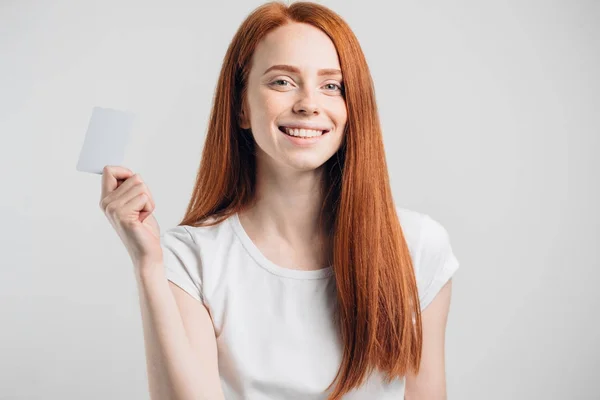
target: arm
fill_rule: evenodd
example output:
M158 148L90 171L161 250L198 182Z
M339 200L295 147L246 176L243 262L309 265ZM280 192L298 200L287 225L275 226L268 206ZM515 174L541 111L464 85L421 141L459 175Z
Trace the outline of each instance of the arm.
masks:
M162 265L136 267L136 277L141 308L150 396L152 400L220 400L224 399L219 379L216 340L210 316L203 304L166 279Z
M431 303L422 313L423 345L419 375L407 374L406 379L405 400L447 400L445 370L445 334L451 296L452 280L449 280L439 292Z

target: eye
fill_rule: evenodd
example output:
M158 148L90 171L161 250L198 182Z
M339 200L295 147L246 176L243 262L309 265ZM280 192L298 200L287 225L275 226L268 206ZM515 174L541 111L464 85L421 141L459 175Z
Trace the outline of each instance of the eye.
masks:
M343 86L339 84L331 83L329 83L324 86L334 86L334 91L335 89L336 86L337 88L341 93L343 90Z
M279 79L274 81L270 84L272 85L279 86L289 86L287 85L281 85L275 83L279 82L285 82L289 83L290 82L284 79Z
M290 86L290 82L288 80L284 79L277 79L270 83L269 85L283 87ZM343 84L331 83L329 83L324 86L329 87L331 87L331 90L336 90L336 87L339 92L343 92L344 89Z

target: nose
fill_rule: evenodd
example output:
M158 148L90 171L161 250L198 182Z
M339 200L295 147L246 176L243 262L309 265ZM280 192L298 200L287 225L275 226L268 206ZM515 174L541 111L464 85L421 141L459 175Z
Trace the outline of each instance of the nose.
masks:
M298 113L302 113L310 115L318 115L319 111L319 107L315 101L313 94L308 89L303 91L302 92L302 97L295 103L293 108L294 112Z

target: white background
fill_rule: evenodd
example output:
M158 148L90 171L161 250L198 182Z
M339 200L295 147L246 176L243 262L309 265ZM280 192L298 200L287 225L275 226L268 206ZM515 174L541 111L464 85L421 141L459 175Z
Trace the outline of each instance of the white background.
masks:
M454 291L447 333L447 373L449 398L465 400L600 399L600 334L598 324L600 270L599 153L600 147L600 3L595 1L339 1L320 2L338 12L351 26L363 46L374 80L396 204L432 215L446 227L461 267L454 278ZM137 118L125 165L140 173L151 189L157 206L155 215L164 230L177 224L185 211L195 179L217 77L225 51L238 26L260 1L162 1L0 1L0 222L0 399L148 399L142 328L135 280L128 254L99 207L101 177L74 170L93 106L135 111Z

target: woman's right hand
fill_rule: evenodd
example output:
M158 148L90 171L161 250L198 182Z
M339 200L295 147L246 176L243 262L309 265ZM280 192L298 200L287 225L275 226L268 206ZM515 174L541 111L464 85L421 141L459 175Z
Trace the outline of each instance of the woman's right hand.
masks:
M160 228L152 213L155 209L155 205L149 190L139 174L135 174L129 169L118 166L105 166L102 175L102 189L100 206L126 247L136 268L140 268L144 265L157 265L163 262L162 249L160 243Z

